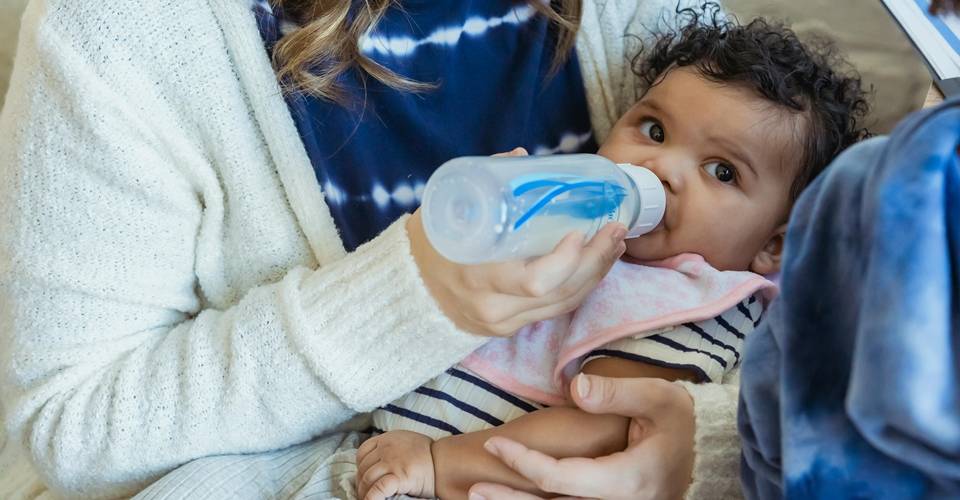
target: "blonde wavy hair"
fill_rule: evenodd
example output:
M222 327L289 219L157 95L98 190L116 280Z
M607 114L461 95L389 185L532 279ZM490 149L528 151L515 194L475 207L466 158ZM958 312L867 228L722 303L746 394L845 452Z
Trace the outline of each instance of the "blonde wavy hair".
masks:
M366 0L359 2L348 0L269 0L273 8L282 10L285 17L300 25L298 29L282 37L274 49L273 62L280 82L286 92L302 92L344 105L348 104L348 96L338 80L341 75L352 68L358 68L362 78L371 77L389 87L406 92L423 92L436 87L431 83L414 81L397 74L364 55L359 48L359 39L379 22L389 7L400 4L399 0ZM581 0L555 0L549 3L542 0L528 0L529 4L556 26L555 54L552 65L554 72L565 62L574 44L581 17Z

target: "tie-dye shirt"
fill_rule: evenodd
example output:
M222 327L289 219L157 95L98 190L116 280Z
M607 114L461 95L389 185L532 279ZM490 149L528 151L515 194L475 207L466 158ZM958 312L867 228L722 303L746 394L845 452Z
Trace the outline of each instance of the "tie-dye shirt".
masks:
M412 212L419 204L424 184L434 170L445 161L462 155L487 155L523 146L533 154L596 152L597 146L593 138L581 75L575 53L555 74L550 74L555 33L548 20L526 2L511 0L406 0L401 8L391 8L376 27L359 41L363 53L394 72L417 81L436 84L438 88L421 93L395 91L367 77L365 96L360 76L352 71L340 79L350 91L356 106L346 107L310 96L289 95L287 101L326 200L348 252L373 238L405 212ZM256 2L254 11L268 51L283 34L295 28L263 0Z

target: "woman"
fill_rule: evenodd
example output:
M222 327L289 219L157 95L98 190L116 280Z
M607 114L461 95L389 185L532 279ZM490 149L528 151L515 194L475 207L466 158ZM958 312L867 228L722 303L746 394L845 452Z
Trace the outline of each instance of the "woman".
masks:
M299 443L327 461L307 465L298 478L318 478L358 441L356 415L392 400L451 366L485 340L576 307L623 250L623 228L610 226L585 245L566 244L539 260L467 268L441 259L426 242L415 206L420 182L447 157L507 150L517 145L570 152L594 148L637 91L626 59L633 37L672 19L674 2L564 1L549 9L539 2L485 2L480 12L469 2L368 2L254 2L231 0L79 2L36 0L26 13L16 66L0 126L0 162L7 180L0 192L2 399L8 438L0 462L0 497L36 495L46 490L72 496L131 495L182 464L211 455L277 453ZM698 411L697 446L709 446L711 429L733 430L734 391L721 385L689 388L694 404L681 407L689 425ZM683 492L690 480L694 442L687 440L649 473L651 487ZM728 492L737 482L699 473L712 467L733 471L737 456L726 449L718 455L701 452L692 473L694 491ZM211 478L185 478L185 482L216 495ZM282 495L291 481L266 485L263 494Z

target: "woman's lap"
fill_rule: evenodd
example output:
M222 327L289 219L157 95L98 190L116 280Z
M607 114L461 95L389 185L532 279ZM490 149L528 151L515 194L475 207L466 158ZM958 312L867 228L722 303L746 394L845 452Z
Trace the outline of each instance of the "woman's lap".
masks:
M356 449L365 435L353 432L331 435L278 451L246 455L225 455L197 459L172 471L133 498L140 500L177 499L182 498L280 499L331 498L355 500Z

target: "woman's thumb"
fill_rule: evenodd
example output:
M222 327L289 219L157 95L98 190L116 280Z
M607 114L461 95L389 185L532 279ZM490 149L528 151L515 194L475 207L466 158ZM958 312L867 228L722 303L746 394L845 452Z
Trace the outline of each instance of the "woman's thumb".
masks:
M652 403L651 396L659 392L655 382L662 382L657 379L629 378L611 378L593 375L580 374L571 382L571 394L575 403L583 410L592 413L608 413L626 416L639 416L646 413L650 408Z

